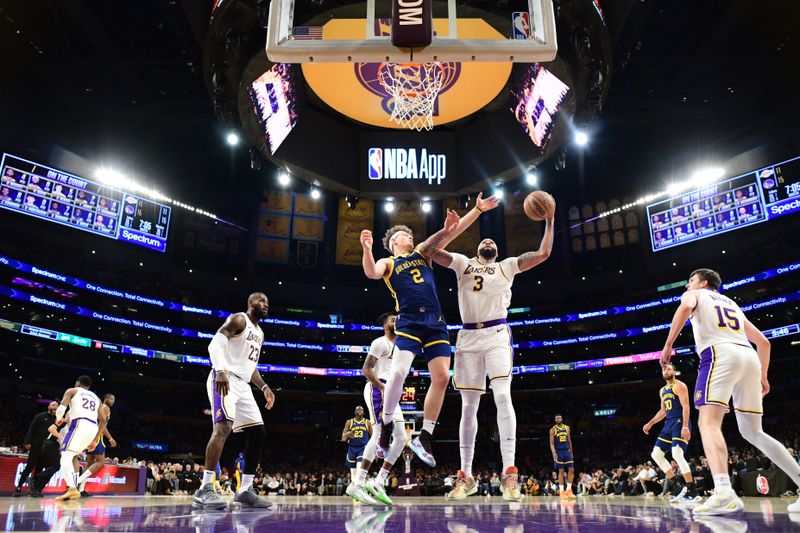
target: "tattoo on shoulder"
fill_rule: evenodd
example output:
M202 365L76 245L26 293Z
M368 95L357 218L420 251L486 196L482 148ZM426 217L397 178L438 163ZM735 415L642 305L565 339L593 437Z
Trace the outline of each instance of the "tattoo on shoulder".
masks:
M522 254L517 257L518 265L522 265L526 262L534 260L538 256L538 252L534 251L530 251Z

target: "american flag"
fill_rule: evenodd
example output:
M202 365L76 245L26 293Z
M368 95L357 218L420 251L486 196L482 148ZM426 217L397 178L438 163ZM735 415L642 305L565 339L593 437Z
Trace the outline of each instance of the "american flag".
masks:
M323 26L301 26L297 27L292 27L292 35L295 40L322 40L323 30Z

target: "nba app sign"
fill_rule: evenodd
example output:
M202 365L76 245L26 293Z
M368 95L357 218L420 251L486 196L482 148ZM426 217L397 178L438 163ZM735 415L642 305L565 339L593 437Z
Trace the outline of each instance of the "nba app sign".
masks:
M429 152L426 148L419 149L415 148L379 148L373 147L368 149L368 178L373 181L388 180L419 180L426 181L428 185L441 185L447 176L447 155Z

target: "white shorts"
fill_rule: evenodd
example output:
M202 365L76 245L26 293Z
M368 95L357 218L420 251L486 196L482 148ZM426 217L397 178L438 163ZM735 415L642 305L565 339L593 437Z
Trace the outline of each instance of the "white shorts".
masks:
M226 420L233 422L233 432L241 432L247 427L263 424L263 419L259 408L255 400L250 384L237 376L228 373L229 387L228 394L222 397L217 393L215 386L215 371L212 370L207 380L207 391L212 410L213 423L217 423Z
M457 335L454 369L453 384L457 390L474 390L485 391L487 374L490 381L497 379L511 379L513 363L513 348L510 328L506 324L482 329L470 330L461 329Z
M63 439L61 447L61 451L70 451L79 454L86 450L87 448L97 436L98 432L98 426L96 422L86 418L77 418L70 421L70 425Z
M374 425L382 423L383 401L383 396L380 390L367 380L364 390L364 400L368 407L370 424ZM395 408L393 420L396 422L404 422L404 416L399 403Z
M761 378L761 364L756 351L752 347L731 343L723 343L710 346L700 354L700 362L694 396L695 407L709 404L727 406L732 396L735 411L763 414Z

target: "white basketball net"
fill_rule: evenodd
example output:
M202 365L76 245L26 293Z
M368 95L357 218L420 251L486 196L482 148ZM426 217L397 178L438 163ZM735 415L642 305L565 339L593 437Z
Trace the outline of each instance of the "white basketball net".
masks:
M433 129L433 115L436 99L442 87L444 79L441 63L426 63L422 64L402 63L389 63L379 72L380 81L389 94L393 97L393 106L390 119L401 126L418 131Z

